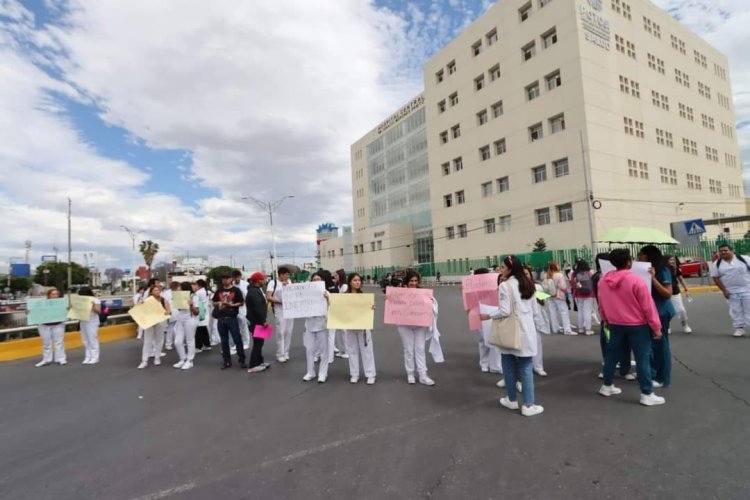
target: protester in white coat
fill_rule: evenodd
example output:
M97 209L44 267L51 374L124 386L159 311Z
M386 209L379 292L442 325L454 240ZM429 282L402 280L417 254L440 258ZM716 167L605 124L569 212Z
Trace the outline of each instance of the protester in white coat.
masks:
M372 336L370 330L345 330L346 351L349 355L350 381L353 384L358 382L360 375L360 355L368 386L374 384L376 380L376 372ZM361 289L362 281L361 275L357 273L351 273L348 277L347 284L348 288L347 293L363 293Z
M62 366L67 364L66 355L64 345L65 323L63 320L62 322L41 324L38 327L39 334L42 340L43 353L43 357L41 361L34 366L39 367L48 365L54 362ZM59 290L53 287L48 290L46 295L47 299L57 299L61 297Z
M209 330L209 324L211 308L210 302L206 288L206 282L202 278L193 283L193 288L195 295L198 299L198 322L195 337L196 341L195 346L196 353L211 350L211 346Z
M535 404L534 384L532 368L533 358L537 353L538 336L534 322L535 287L533 282L526 277L521 261L515 256L506 256L501 266L502 283L499 288L499 305L498 312L492 316L484 314L479 317L483 320L504 318L512 315L515 316L520 334L520 350L501 348L503 370L506 381L507 397L501 398L500 404L506 408L515 410L520 407L517 400L516 371L519 371L523 389L523 404L521 408L523 416L533 416L543 412L543 407Z
M196 332L198 325L198 316L200 304L199 298L196 294L192 293L192 285L187 282L181 282L180 287L181 291L191 292L187 308L175 310L171 316L175 318L174 335L174 345L180 360L172 367L184 370L192 369L196 350L195 348Z
M303 343L306 350L306 360L307 368L306 373L303 377L303 381L310 381L316 378L315 365L315 358L319 356L319 363L317 377L319 383L324 383L327 379L329 363L329 332L326 326L327 320L327 316L312 317L305 318L305 330L303 336ZM321 272L316 272L311 275L310 282L325 281ZM322 291L326 299L328 299L328 291Z
M147 367L149 357L154 356L154 365L157 366L161 364L161 358L160 354L164 339L165 324L168 318L171 314L171 308L169 302L164 299L161 294L161 284L155 283L148 289L150 299L152 297L160 303L165 310L165 316L163 321L144 330L144 335L142 351L142 362L139 364L138 369L143 369Z
M288 268L281 266L278 270L278 279L272 280L268 283L267 292L267 299L271 304L277 323L276 338L277 336L277 352L276 356L279 363L283 363L288 362L290 358L289 354L292 338L294 319L285 319L283 316L283 289L289 285L290 272Z
M251 345L249 327L248 328L247 311L246 306L242 305L239 310L238 320L240 331L243 341L243 346L245 349L249 349ZM241 271L235 269L232 273L233 284L241 290L243 297L243 305L246 300L248 290L248 282L243 279Z
M545 300L540 300L535 297L533 304L533 313L535 326L537 333L537 352L533 359L533 370L538 376L546 377L547 375L543 365L543 357L542 334L550 335L550 326L544 310ZM533 271L530 266L524 266L524 272L526 277L533 283ZM535 292L543 292L541 285L535 283Z
M101 303L99 299L95 297L90 287L82 287L79 291L77 295L93 297L91 313L89 319L80 321L80 333L85 349L85 357L82 364L94 364L99 363L100 353L98 337L99 323L99 314L101 311Z
M559 332L568 335L577 335L577 332L572 331L570 320L569 311L566 301L566 293L569 287L569 284L566 277L559 269L557 262L553 260L549 262L545 279L542 285L545 292L552 296L547 300L552 328L553 332Z

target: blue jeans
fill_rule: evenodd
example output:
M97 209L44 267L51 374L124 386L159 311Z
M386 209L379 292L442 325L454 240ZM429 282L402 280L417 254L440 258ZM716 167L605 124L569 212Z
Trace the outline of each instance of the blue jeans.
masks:
M673 315L669 314L660 317L662 337L660 340L652 339L652 373L653 379L667 386L671 384L671 350L669 340L669 326Z
M223 360L225 365L231 363L231 359L229 341L229 336L231 335L237 350L237 354L241 365L245 363L245 354L237 317L230 317L228 318L222 318L218 319L218 329L221 340L222 352Z
M612 385L616 363L623 358L622 352L627 350L628 343L633 350L637 367L637 376L642 394L651 394L653 390L650 358L651 354L651 331L649 325L629 326L614 325L610 324L611 337L607 347L603 372L603 383L608 386Z
M621 355L618 361L619 363L619 374L623 377L629 373L631 368L630 361L631 358L630 353L631 350L626 338L624 347L621 351ZM603 324L600 327L600 344L602 356L602 362L604 362L606 355L607 342Z
M520 371L520 379L522 384L524 404L526 406L530 406L534 405L534 388L533 373L532 369L533 361L533 357L519 357L508 354L501 354L501 360L508 398L511 401L517 401L516 374L516 370Z

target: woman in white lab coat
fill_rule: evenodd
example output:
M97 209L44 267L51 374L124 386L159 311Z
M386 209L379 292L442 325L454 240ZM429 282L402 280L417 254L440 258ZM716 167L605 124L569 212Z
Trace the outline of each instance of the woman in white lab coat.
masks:
M142 362L139 364L138 369L143 369L147 367L149 357L154 356L154 365L157 366L161 364L161 348L164 342L164 334L166 322L171 314L171 308L169 302L161 296L161 287L157 282L148 289L150 299L152 297L159 302L165 310L164 321L144 330L144 335L142 353Z
M89 319L80 321L80 333L85 349L85 357L82 364L95 364L99 362L100 354L98 336L98 331L100 322L99 317L101 310L101 303L99 299L95 297L93 291L88 287L82 287L79 291L77 295L93 297L91 313Z
M177 309L172 316L175 320L174 329L174 346L180 359L173 367L178 369L187 370L192 368L196 350L195 348L196 332L198 325L199 301L199 297L193 292L191 283L183 282L180 285L180 291L186 291L191 292L187 309Z
M353 384L359 382L360 370L360 356L361 358L367 384L370 385L374 384L376 380L376 373L372 335L369 330L345 330L345 337L346 351L349 355L350 381ZM361 275L357 273L352 273L348 276L347 283L347 293L363 293L361 289L362 283Z
M65 323L66 322L62 321L57 323L50 323L38 325L39 334L42 340L43 348L43 359L34 366L39 367L48 365L54 362L62 366L67 364L66 355L64 345ZM52 287L48 290L46 295L47 299L57 299L62 296L57 288Z
M303 381L307 382L316 378L315 365L315 358L319 356L319 363L317 377L319 383L325 383L327 378L329 361L329 331L326 327L327 319L327 315L323 316L305 318L305 330L303 336L303 343L306 350L306 360L307 368L306 373L303 377ZM321 272L314 272L310 278L311 282L325 281ZM328 292L324 290L323 293L326 299L328 298Z

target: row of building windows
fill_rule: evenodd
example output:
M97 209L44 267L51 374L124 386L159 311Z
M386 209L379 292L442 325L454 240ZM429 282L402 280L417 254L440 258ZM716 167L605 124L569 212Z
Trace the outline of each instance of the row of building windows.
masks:
M484 219L482 227L485 234L493 234L497 232L507 232L511 230L511 215L503 215L495 218ZM558 223L568 222L573 220L573 213L572 202L554 206L556 217ZM455 226L449 226L445 228L445 239L450 240L458 238L467 238L469 232L467 224L459 224ZM552 221L550 206L534 210L535 221L537 226L549 225Z
M549 48L558 43L558 37L555 26L549 30L543 33L540 37L541 46L544 50ZM536 40L532 40L521 48L522 61L528 61L536 55Z
M628 176L635 179L645 180L649 180L649 167L648 163L631 159L627 159ZM660 183L676 186L678 185L677 173L675 169L664 167L659 167ZM688 189L695 190L702 190L701 176L696 174L686 173L686 184ZM715 194L723 194L722 181L714 179L709 179L709 192ZM730 196L735 197L740 197L740 187L729 183L729 188Z

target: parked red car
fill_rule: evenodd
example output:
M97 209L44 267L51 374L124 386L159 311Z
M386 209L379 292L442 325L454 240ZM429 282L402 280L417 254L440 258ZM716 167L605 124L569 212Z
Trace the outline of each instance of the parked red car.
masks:
M701 270L707 272L708 268L708 264L704 261L698 258L692 257L679 257L679 268L681 272L684 277L697 276L701 276Z

